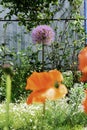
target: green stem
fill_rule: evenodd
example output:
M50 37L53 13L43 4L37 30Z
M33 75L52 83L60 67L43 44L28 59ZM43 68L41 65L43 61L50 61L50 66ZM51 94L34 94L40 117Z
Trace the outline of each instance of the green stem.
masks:
M4 129L5 130L9 130L9 107L11 96L11 78L9 74L7 74L6 77L6 123Z
M45 114L45 108L46 104L44 102L43 104L43 117Z
M46 105L47 104L43 103L43 107L42 116L42 125L41 129L44 130L44 126L45 114L45 109Z

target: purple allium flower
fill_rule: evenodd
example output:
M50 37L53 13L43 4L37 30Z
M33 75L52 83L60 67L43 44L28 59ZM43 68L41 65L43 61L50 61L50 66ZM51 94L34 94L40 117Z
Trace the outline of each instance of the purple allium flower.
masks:
M37 27L33 29L32 34L32 39L33 43L36 43L41 44L39 43L46 44L52 44L50 43L54 41L54 38L55 34L53 30L50 26L46 25L41 25L37 26Z

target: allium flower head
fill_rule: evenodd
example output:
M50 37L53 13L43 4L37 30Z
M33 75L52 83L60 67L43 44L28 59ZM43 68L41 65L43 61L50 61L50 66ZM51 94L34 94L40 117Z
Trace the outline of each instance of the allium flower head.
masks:
M37 26L37 27L33 29L32 34L32 39L33 43L36 43L41 44L39 43L46 44L52 44L50 43L54 41L54 38L55 34L53 30L50 26L46 25L41 25Z

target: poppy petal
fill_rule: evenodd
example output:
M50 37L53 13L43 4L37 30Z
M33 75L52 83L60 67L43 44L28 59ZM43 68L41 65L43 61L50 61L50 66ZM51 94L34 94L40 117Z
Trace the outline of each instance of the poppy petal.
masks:
M83 68L87 66L87 47L83 48L80 52L78 56L79 64L78 69L79 67L79 70L83 71L81 70L85 69Z
M63 81L63 77L61 72L55 69L56 70L53 70L49 71L49 73L52 79L53 83L53 84L57 81L58 82L62 82Z
M49 72L34 72L27 80L26 90L30 90L29 89L34 91L48 87L52 86L51 85L51 79L48 73Z
M86 82L87 80L87 73L86 73L82 74L82 76L80 78L81 83L82 82Z
M83 102L82 103L85 113L87 113L87 88L85 91L86 96Z
M55 87L50 88L46 91L45 96L48 100L54 100L64 97L67 93L67 88L64 86L66 85L60 84L59 88L55 88Z
M31 104L36 102L43 103L45 102L46 98L44 95L45 91L46 91L46 89L42 89L42 90L32 92L28 97L26 102L28 103L26 104Z

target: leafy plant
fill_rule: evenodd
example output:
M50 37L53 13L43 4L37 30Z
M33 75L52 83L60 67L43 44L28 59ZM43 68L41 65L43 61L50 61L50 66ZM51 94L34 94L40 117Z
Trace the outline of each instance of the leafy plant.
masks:
M40 23L49 23L49 21L47 20L39 20L42 19L52 18L53 12L49 13L50 11L50 4L51 6L56 5L58 5L58 1L56 0L44 0L46 1L40 0L35 1L31 0L20 1L14 0L1 0L1 2L0 2L2 6L9 9L9 12L6 14L5 19L11 19L13 15L17 16L18 20L19 20L19 24L22 25L26 26L26 27L28 30L32 28L34 26L39 24Z

